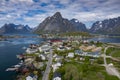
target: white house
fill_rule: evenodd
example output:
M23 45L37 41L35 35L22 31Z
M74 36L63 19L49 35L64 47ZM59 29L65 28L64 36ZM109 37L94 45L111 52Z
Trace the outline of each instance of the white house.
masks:
M60 77L56 77L52 80L61 80L61 78Z
M63 56L56 56L55 59L55 61L59 61L64 58L63 57Z
M58 55L56 54L54 54L53 57L54 58Z
M37 80L38 76L33 74L31 74L27 76L26 79L27 80Z
M58 62L58 63L52 65L53 71L54 73L62 64Z
M28 76L27 75L26 80L32 80L34 79L30 76Z
M57 49L59 51L64 51L65 49L66 48L60 45Z
M34 75L30 75L26 77L26 80L37 80L37 76Z
M61 80L61 75L59 73L55 72L53 75L53 80Z
M39 49L35 49L27 48L26 53L30 54L33 53L37 52L38 50Z
M42 52L44 52L50 50L50 46L48 45L44 45L40 47L39 46L39 51Z
M71 50L71 47L66 47L67 50Z
M88 40L83 40L83 43L88 43L90 41Z
M47 58L42 54L40 54L39 57L41 57L42 60L45 60Z
M72 58L74 57L74 53L71 52L70 54L69 52L67 57Z

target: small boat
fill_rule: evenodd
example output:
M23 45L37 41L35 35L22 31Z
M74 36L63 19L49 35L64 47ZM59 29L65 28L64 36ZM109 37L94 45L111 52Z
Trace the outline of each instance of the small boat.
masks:
M13 66L16 68L18 68L22 65L17 65L19 64Z
M14 71L18 69L19 68L7 68L6 71Z
M22 63L24 62L21 62L17 64L21 65L24 64Z

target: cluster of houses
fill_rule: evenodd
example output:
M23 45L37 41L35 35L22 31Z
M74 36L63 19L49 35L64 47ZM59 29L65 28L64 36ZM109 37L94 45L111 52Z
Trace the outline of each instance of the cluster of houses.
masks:
M76 50L73 52L67 53L69 54L65 57L73 58L75 56L73 55L87 56L96 57L100 57L100 55L102 47L98 47L94 45L86 45L82 44L79 48L80 49ZM57 45L56 50L59 51L71 50L72 49L72 45L66 45L64 46L63 44L64 40L63 42L61 41L59 42L54 42L54 45ZM77 42L76 40L75 42L79 44L78 40ZM85 40L84 43L85 41L85 43L89 41ZM68 41L68 43L69 43L69 42Z
M29 48L26 49L26 53L30 54L33 53L37 52L38 50L38 45L34 44L30 44Z
M102 47L98 47L94 45L85 45L83 44L86 43L85 44L89 42L87 40L85 41L84 42L82 45L82 46L79 47L79 49L75 50L72 52L68 52L66 56L66 58L75 58L75 54L76 55L80 56L80 61L81 60L83 60L83 58L81 58L81 56L84 56L97 57L95 58L100 57ZM68 45L64 45L62 44L66 41L62 40L64 41L55 41L53 42L53 46L57 46L55 47L57 51L63 51L64 53L64 51L73 49L74 48L70 45L69 44L69 40L67 44ZM53 57L56 63L55 62L52 66L53 69L52 69L55 75L57 69L58 69L64 64L60 64L63 63L59 61L63 59L63 56L60 56L55 53L54 52L54 56ZM52 80L61 80L60 73L57 72L57 74L60 74L55 78ZM75 42L79 44L79 41L75 41Z
M100 57L101 52L100 51L92 52L85 52L81 50L75 50L75 54L77 55L84 56L96 57Z
M49 41L44 43L44 44L40 46L35 44L30 44L30 46L26 49L26 53L27 55L31 55L32 54L33 56L31 56L19 55L18 57L21 61L22 65L21 63L21 66L16 66L20 68L18 69L24 73L30 72L28 71L31 70L36 71L34 70L39 69L45 65L47 60L48 60L49 54L51 49L59 51L63 51L63 52L67 50L68 50L68 51L73 49L73 44L72 46L71 41L67 40L53 39L49 40ZM81 56L85 56L98 57L100 56L101 49L102 49L101 47L97 47L94 45L89 45L85 46L83 43L81 46L78 46L80 47L72 52L68 52L66 56L65 56L61 56L56 53L52 53L54 54L53 57L53 64L51 65L53 74L53 80L61 80L61 74L57 72L56 73L57 69L58 69L63 65L62 62L62 60L66 57L66 59L69 58L74 58L76 54L77 55L80 56L80 60L81 58ZM37 74L34 74L34 71L33 73L29 73L26 77L26 80L38 80L38 78ZM36 61L36 56L34 56L34 55L37 55L38 58L36 62L35 59ZM75 42L79 44L79 41L73 41ZM89 41L84 41L84 43L88 42ZM36 73L38 73L37 70Z
M26 77L25 80L38 80L38 73L42 74L40 73L42 72L38 72L37 70L43 67L46 63L43 62L46 60L47 60L49 54L48 54L50 49L50 45L46 44L45 44L41 46L34 44L30 44L30 46L26 49L26 53L25 54L17 55L17 59L18 58L22 61L20 62L21 64L14 66L17 67L17 72L21 73ZM18 79L22 78L21 77L21 75L17 76Z
M31 47L27 48L26 53L29 54L33 54L33 53L37 55L38 55L38 56L42 61L46 61L48 59L51 47L51 43L53 45L57 45L62 43L62 41L60 40L53 40L49 41L44 44L40 46L36 45L33 45L33 44L29 46ZM53 79L54 80L61 80L60 74L56 72L57 69L62 66L61 61L61 60L63 57L62 56L54 55L53 57L56 63L53 63L51 67L54 69L52 69L54 74ZM31 77L30 75L26 77L26 80L30 80L28 79L33 80L35 79L32 79L37 77L34 77L33 76ZM33 58L27 58L27 61L29 59L28 63L29 62L34 60L29 60ZM43 66L44 65L43 62L38 62L41 64L38 64ZM35 65L38 65L34 63L36 62L33 63L36 68L37 66Z
M53 80L61 80L61 74L58 72L55 71L60 68L62 66L62 62L63 56L60 56L56 54L53 55L54 61L52 65L53 78Z

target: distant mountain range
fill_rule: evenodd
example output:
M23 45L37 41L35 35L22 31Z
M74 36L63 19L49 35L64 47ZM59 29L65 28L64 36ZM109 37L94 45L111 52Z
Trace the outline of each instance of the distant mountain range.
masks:
M28 25L24 25L26 26L19 24L21 25L12 24L14 23L10 23L8 24L4 24L0 29L0 33L30 33L32 30Z
M35 32L39 33L46 32L44 33L63 32L72 32L76 31L80 32L78 31L87 32L98 34L120 34L120 17L111 19L107 19L102 21L97 21L94 23L93 24L90 29L87 29L85 23L84 25L81 21L80 23L77 19L72 19L70 20L63 18L61 14L59 13L61 12L56 12L53 16L49 17L46 18L43 22L38 25L35 31Z
M63 18L61 14L59 13L61 12L56 12L53 16L49 17L48 17L41 23L40 23L35 31L35 32L40 33L44 32L45 33L55 33L58 32L56 33L67 32L82 31L87 31L85 24L82 23L75 19L70 20Z
M93 24L90 29L87 29L85 24L84 24L78 20L77 19L73 19L69 20L65 18L63 18L60 12L56 12L53 16L49 17L48 17L36 27L37 28L31 29L28 25L24 25L26 26L19 24L21 25L16 25L12 23L7 24L3 25L0 29L0 33L28 33L32 32L39 33L56 33L71 32L88 32L96 34L116 34L120 35L120 17L110 19L106 19L102 21L97 21L94 23Z
M94 33L103 34L120 34L120 17L116 18L110 19L108 19L101 21L97 21L94 23L93 24L90 30L90 32Z

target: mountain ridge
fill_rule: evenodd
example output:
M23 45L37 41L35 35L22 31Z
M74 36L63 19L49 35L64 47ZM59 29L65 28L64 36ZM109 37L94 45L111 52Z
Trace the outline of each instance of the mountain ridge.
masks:
M102 21L97 21L94 23L93 24L91 28L90 27L90 31L91 33L104 34L120 34L120 17L118 17L116 18L106 19Z
M97 21L93 23L90 29L87 29L85 24L74 18L70 20L66 19L68 18L63 18L60 12L56 12L54 15L46 18L35 28L33 28L33 29L28 26L29 25L25 25L19 24L17 25L13 23L5 24L0 28L0 34L3 33L32 33L30 32L39 33L57 33L72 32L87 32L95 34L120 34L120 17L108 19L100 20L102 21Z
M33 30L27 25L23 25L21 24L17 25L13 23L7 23L9 24L5 24L0 28L0 32L1 34L10 33L29 33Z
M78 25L75 25L75 22L69 20L65 18L63 18L60 12L56 12L53 16L49 17L48 17L42 22L38 25L36 30L35 31L35 32L39 32L37 33L42 32L48 33L59 32L57 33L66 32L71 32L78 31L81 29L79 28L79 30L77 29ZM84 30L85 28L87 32L86 26L84 25L83 24L84 23L78 23L81 24L81 25L78 27L82 26L81 27L85 27Z

